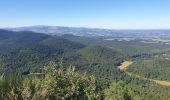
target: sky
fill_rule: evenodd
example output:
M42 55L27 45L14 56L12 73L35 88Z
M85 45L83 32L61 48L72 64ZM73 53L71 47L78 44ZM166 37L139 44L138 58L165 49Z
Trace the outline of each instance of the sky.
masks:
M82 27L98 28L119 29L170 29L170 0L0 0L0 28L9 27L18 27L25 26L40 25L59 26Z

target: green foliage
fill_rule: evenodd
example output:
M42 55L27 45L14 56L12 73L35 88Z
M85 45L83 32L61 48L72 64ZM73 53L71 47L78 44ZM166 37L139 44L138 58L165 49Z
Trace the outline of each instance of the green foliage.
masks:
M4 100L8 100L12 99L17 100L16 98L17 98L19 99L21 94L21 90L23 86L22 82L23 84L23 78L20 76L18 76L14 74L13 75L4 77L1 81L0 79L0 99Z
M104 91L105 93L105 99L108 100L133 100L134 98L134 92L130 87L126 86L126 84L124 82L120 81L118 82L112 82L112 84L109 88Z
M54 63L50 63L50 65L47 65L49 66L45 68L45 77L41 82L41 93L44 94L45 92L45 98L56 99L70 99L77 100L82 99L87 99L91 100L92 99L96 99L100 97L96 91L96 81L94 77L92 76L88 76L84 74L82 75L74 71L75 69L75 67L70 66L69 68L65 70L61 68L58 67L61 67L57 65L57 67Z
M56 64L51 62L50 64L45 67L43 72L45 75L40 78L32 76L28 77L29 78L22 79L22 81L19 80L19 77L11 77L11 79L7 79L7 78L1 82L0 89L0 93L1 91L0 97L3 99L8 99L6 100L13 99L17 100L19 99L24 100L44 99L44 100L48 99L52 100L57 99L61 100L59 99L69 100L67 99L80 100L80 99L85 100L85 99L92 100L98 99L100 98L99 91L97 91L97 82L94 76L89 76L85 74L80 74L76 72L75 71L74 67L71 66L67 69L62 69L60 65Z

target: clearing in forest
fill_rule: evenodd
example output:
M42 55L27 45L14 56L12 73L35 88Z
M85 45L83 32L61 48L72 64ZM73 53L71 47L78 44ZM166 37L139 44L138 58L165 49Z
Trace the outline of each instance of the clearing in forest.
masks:
M134 62L130 61L125 61L122 63L121 64L119 67L120 70L126 70L128 66L129 66Z

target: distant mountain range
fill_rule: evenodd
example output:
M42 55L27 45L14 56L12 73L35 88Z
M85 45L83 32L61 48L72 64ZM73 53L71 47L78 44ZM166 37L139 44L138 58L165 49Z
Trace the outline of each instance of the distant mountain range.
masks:
M11 28L6 28L6 30L14 31L18 32L19 31L31 31L39 33L45 33L51 35L58 35L71 34L77 36L111 36L113 33L113 31L108 29L103 29L91 28L75 27L70 27L54 26L31 26L27 27L23 27Z
M7 30L19 32L20 31L30 31L40 33L44 33L50 35L60 35L69 34L77 36L85 36L89 37L96 36L121 36L119 37L124 36L122 37L127 36L135 36L140 37L147 36L145 37L150 36L148 37L157 35L160 36L166 36L168 32L169 34L170 32L170 30L121 30L105 29L93 28L77 27L71 27L55 26L48 26L38 25L36 26L21 27L11 28L4 28Z

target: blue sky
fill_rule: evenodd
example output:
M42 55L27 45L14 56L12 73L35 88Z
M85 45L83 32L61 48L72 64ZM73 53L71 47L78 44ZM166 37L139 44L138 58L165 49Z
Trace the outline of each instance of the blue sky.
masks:
M62 26L83 27L92 27L101 28L124 29L170 29L170 0L1 0L0 3L0 27L17 27L21 26L42 25Z

